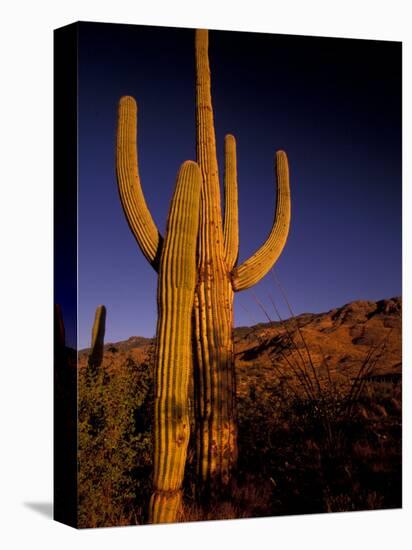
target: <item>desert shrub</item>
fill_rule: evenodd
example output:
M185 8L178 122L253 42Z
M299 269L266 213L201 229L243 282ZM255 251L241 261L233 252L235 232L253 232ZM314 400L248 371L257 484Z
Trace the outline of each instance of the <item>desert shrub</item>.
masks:
M349 415L344 398L346 393L336 402L325 392L322 404L299 394L286 393L280 384L269 388L260 388L243 396L239 400L239 468L237 477L239 485L246 484L253 485L262 491L270 492L266 510L248 503L248 508L255 511L254 515L274 515L331 512L401 507L401 466L402 462L401 435L401 421L398 392L399 388L393 387L393 397L385 387L383 399L378 386L374 396L368 388L368 394L360 394ZM386 414L376 414L376 405L385 409ZM325 418L326 411L329 415L326 423Z
M385 361L385 351L390 332L381 342L371 346L362 363L356 376L344 384L333 378L325 357L322 365L314 365L310 347L291 310L291 319L286 323L279 317L282 334L276 343L284 360L282 367L269 355L277 382L268 387L249 387L249 392L239 397L239 463L238 480L254 478L249 482L266 489L268 480L272 481L272 493L266 515L331 512L400 507L401 500L401 385L386 383L370 384L377 363ZM270 317L264 305L256 300L270 322ZM259 342L262 347L268 347L263 339ZM290 330L291 325L296 329L293 336ZM288 348L297 352L288 355Z
M79 498L79 526L84 527L94 527L143 523L147 497L150 489L151 451L151 438L150 431L152 382L151 369L146 363L139 364L129 357L125 357L121 362L116 356L116 365L111 355L107 354L103 363L97 370L88 366L79 369L79 401L78 408L79 450L78 454L79 468L78 476Z

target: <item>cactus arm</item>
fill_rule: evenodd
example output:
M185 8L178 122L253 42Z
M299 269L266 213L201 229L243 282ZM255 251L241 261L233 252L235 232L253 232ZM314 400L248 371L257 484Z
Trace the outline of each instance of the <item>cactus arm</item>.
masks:
M289 231L291 212L289 176L288 160L285 151L277 151L276 156L277 198L275 216L271 231L266 241L257 252L233 271L232 280L233 287L235 291L240 291L251 287L264 277L279 257L285 245Z
M106 315L106 309L104 305L100 305L96 310L94 323L93 325L92 334L91 351L89 357L89 366L95 367L95 368L100 366L102 362L103 358Z
M196 253L200 205L201 175L198 165L188 160L182 166L179 172L175 190L170 208L165 239L160 264L158 287L158 310L157 343L155 369L154 469L154 488L149 507L149 523L164 523L173 522L178 519L182 498L181 489L184 473L189 435L189 415L188 392L190 372L192 367L192 334L191 323L197 274Z
M137 140L137 105L135 99L129 96L125 96L120 99L118 111L118 119L116 153L116 169L119 193L124 212L130 228L146 258L157 272L159 261L163 239L157 228L146 203L141 186L138 167Z
M236 148L236 142L234 136L230 135L225 135L225 163L224 186L225 205L224 228L224 246L225 260L230 272L236 264L238 258L239 246L238 209L237 171Z

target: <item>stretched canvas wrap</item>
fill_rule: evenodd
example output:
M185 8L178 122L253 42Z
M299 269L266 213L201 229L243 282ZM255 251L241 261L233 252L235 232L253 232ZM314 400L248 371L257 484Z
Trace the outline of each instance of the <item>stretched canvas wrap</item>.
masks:
M402 507L401 202L401 42L310 37L80 22L55 30L55 401L55 520L82 528L395 508Z

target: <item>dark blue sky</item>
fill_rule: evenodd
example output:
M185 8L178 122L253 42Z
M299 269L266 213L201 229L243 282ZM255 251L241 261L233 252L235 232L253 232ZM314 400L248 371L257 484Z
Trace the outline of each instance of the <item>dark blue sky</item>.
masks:
M237 139L239 187L240 261L251 255L267 236L273 217L275 194L273 165L275 149L283 149L288 153L291 174L292 220L289 240L275 268L296 313L324 311L356 299L374 300L401 294L401 43L212 31L209 36L215 123L220 167L222 168L224 134L233 133ZM117 341L133 335L151 336L155 333L157 275L147 263L129 229L120 204L115 177L115 140L117 101L124 94L134 95L139 105L139 168L145 196L159 228L163 231L177 171L183 160L195 159L194 34L192 30L123 25L83 23L79 27L79 348L88 346L96 305L105 304L108 310L106 341ZM235 295L235 323L240 326L266 320L249 290ZM269 307L268 293L274 297L285 317L286 311L271 274L252 290Z

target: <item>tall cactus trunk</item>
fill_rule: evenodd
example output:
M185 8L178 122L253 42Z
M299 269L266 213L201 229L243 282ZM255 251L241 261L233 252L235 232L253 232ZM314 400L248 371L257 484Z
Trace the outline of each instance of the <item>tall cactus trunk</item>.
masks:
M154 471L154 489L149 508L149 523L166 523L178 520L182 502L181 488L184 474L190 428L188 395L189 379L192 369L192 336L191 315L193 308L195 286L197 278L196 261L196 249L199 218L199 208L201 181L200 171L196 163L188 161L183 164L178 176L176 188L170 208L166 235L160 262L158 289L158 319L155 370Z
M233 364L233 293L230 275L231 268L226 262L224 252L224 239L220 200L220 193L211 92L210 73L208 55L208 32L200 29L196 34L196 102L197 160L202 173L201 212L200 219L198 252L199 258L199 278L196 290L194 314L195 353L196 401L198 472L201 480L202 489L214 493L218 487L228 485L231 470L236 461L235 394Z
M201 482L200 491L212 497L229 484L231 472L237 461L236 422L236 400L232 334L233 320L232 310L233 292L226 280L216 278L216 274L203 267L205 279L198 284L195 297L195 347L196 359L195 366L196 445L198 464L198 474ZM213 280L213 290L210 288Z

